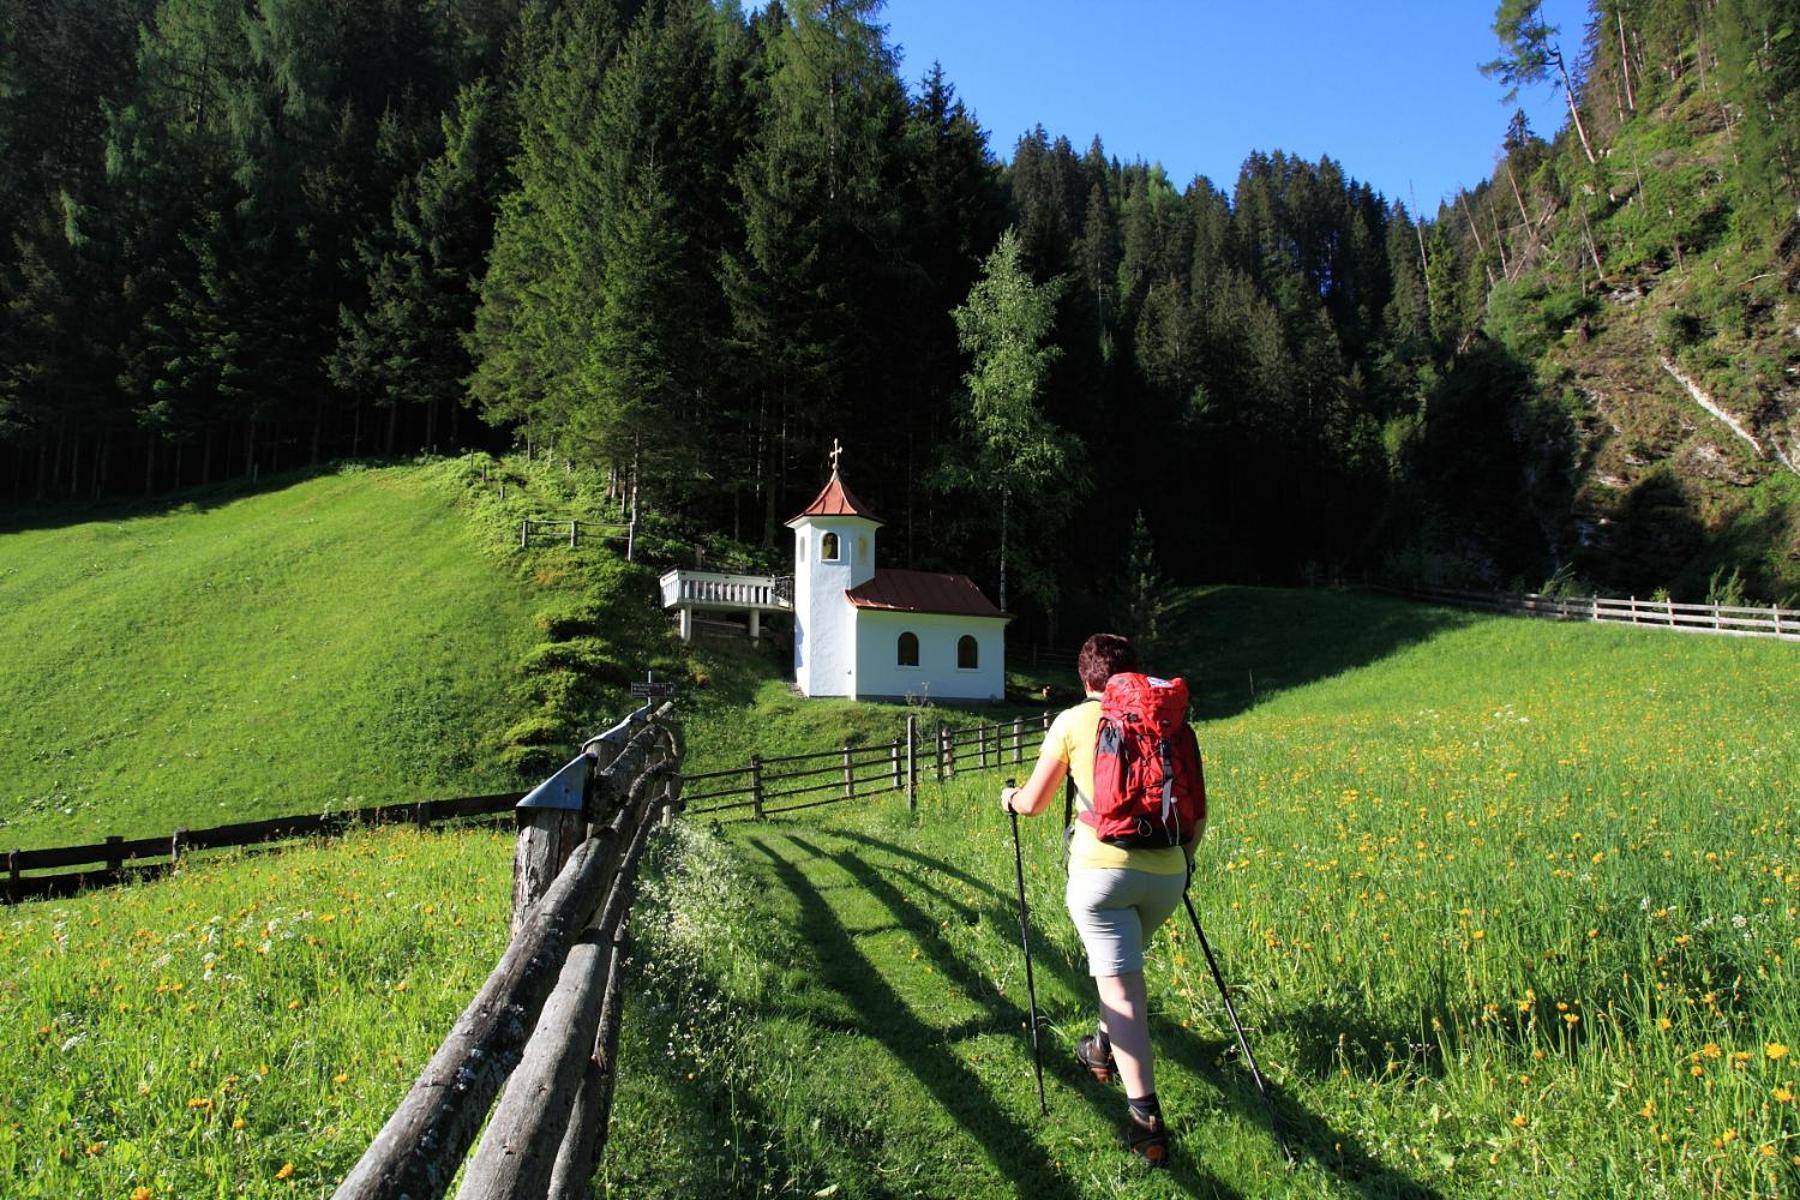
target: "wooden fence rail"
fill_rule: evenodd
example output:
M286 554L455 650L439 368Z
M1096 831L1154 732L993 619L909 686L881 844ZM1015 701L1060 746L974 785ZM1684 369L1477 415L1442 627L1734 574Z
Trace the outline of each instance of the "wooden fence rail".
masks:
M468 1160L458 1195L463 1200L584 1197L607 1134L625 962L621 945L638 863L650 831L664 813L680 809L682 744L667 703L654 713L642 710L583 747L578 757L519 802L520 837L515 852L514 933L501 959L411 1089L335 1193L338 1200L438 1200Z
M1040 717L1019 718L960 729L939 725L934 733L922 733L917 717L909 717L903 738L810 753L766 757L752 755L748 764L684 776L684 782L699 788L684 795L685 812L694 816L728 813L756 819L904 789L910 807L915 807L922 752L928 754L938 781L953 777L957 769L986 769L1031 762L1047 731L1052 717L1047 712ZM770 808L769 803L827 794L831 797Z
M528 549L533 540L563 542L574 548L584 537L627 541L628 545L628 561L631 557L629 547L634 538L635 526L628 522L596 522L573 518L551 520L523 517L520 522L520 549Z
M277 817L134 839L107 837L104 841L83 845L7 852L6 902L69 895L88 888L150 878L172 871L189 852L337 835L356 827L410 823L423 828L442 823L509 812L521 798L519 792L385 804L324 813ZM72 865L87 868L76 872L26 875L28 871L51 871Z
M1435 587L1384 587L1376 589L1418 600L1549 619L1595 621L1720 634L1800 640L1800 610L1779 607L1685 603L1629 597L1559 597L1536 594L1504 594Z

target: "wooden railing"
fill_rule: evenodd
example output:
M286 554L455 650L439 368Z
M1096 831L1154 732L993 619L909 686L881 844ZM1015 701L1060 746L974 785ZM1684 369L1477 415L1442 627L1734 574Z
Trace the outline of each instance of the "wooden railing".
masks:
M1041 716L953 729L940 724L932 734L921 733L917 717L909 716L903 738L803 754L769 757L752 754L745 766L686 775L683 781L693 789L682 797L688 815L726 814L757 819L904 789L910 808L915 808L922 758L940 782L963 770L1023 766L1033 761L1052 719L1047 712Z
M89 888L153 878L176 868L192 852L336 835L355 827L410 823L423 828L437 824L509 812L523 795L516 792L387 804L324 813L277 817L134 839L111 835L98 843L7 852L6 902L67 895ZM81 867L76 871L57 871L67 867Z
M753 576L675 569L666 572L660 577L662 606L666 608L682 605L769 609L781 611L791 610L793 605L792 577Z
M576 518L553 520L522 518L520 524L520 549L529 548L533 540L565 542L571 547L577 546L581 539L596 537L631 542L632 528L631 524L584 521Z
M1800 640L1800 610L1777 607L1682 603L1634 598L1582 597L1558 597L1535 594L1505 594L1432 587L1379 588L1412 599L1550 619L1595 621L1733 635Z
M336 1192L337 1200L437 1200L462 1170L461 1198L583 1197L605 1142L612 1098L625 962L622 943L639 859L659 817L680 807L682 744L667 704L654 713L643 710L584 746L580 755L522 801L514 878L514 934L500 961L408 1093ZM486 1131L472 1157L468 1152L485 1123Z

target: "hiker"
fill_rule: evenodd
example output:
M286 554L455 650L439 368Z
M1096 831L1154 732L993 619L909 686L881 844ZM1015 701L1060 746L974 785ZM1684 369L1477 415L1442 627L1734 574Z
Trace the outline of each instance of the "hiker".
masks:
M1082 939L1100 999L1097 1033L1080 1038L1075 1054L1080 1065L1104 1083L1120 1077L1128 1100L1127 1145L1155 1167L1168 1164L1168 1136L1156 1095L1147 1014L1143 953L1149 937L1181 904L1204 819L1200 818L1185 843L1152 848L1126 848L1103 841L1093 821L1096 749L1106 684L1113 675L1139 670L1136 650L1127 637L1102 632L1087 639L1078 656L1077 669L1087 700L1060 713L1048 730L1032 775L1022 787L1003 787L1000 799L1004 811L1030 816L1045 811L1066 775L1072 776L1080 815L1069 831L1066 905Z

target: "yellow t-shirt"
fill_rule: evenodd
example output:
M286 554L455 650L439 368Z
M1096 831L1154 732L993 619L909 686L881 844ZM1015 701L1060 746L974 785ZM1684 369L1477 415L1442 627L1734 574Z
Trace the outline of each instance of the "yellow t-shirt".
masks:
M1091 699L1059 714L1046 734L1042 752L1065 764L1076 787L1076 813L1091 811L1094 786L1094 763L1101 703ZM1100 841L1093 827L1077 818L1070 846L1070 869L1134 869L1153 874L1185 874L1188 866L1185 851L1180 847L1126 849ZM1205 832L1204 818L1194 834L1196 842Z

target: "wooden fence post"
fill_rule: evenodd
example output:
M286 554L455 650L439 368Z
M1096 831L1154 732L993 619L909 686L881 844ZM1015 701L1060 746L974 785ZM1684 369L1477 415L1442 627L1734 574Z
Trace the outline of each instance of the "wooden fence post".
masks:
M1022 718L1014 717L1012 729L1013 747L1013 763L1018 764L1023 763L1022 724Z
M16 849L8 852L8 888L9 898L17 901L20 890L21 872L19 860L22 851Z
M851 746L847 741L842 750L842 758L843 776L846 800L854 799L854 781Z
M1716 630L1722 628L1721 619L1720 606L1716 604L1710 605L1713 621L1713 628Z
M1665 606L1667 622L1669 626L1673 627L1675 622L1674 618L1672 597L1665 600Z
M954 779L957 765L957 752L956 731L946 728L944 732L944 740L946 755L946 778Z
M762 774L762 760L760 755L752 754L750 758L750 779L753 814L755 819L760 820L765 819Z
M1774 632L1777 637L1783 636L1782 623L1782 611L1779 605L1771 605L1774 623Z
M188 832L184 829L178 829L171 835L169 852L170 858L169 866L172 872L178 867L182 847Z
M123 857L122 850L123 838L119 835L113 835L105 837L105 860L108 872L115 878L120 876L123 866Z
M413 816L416 829L421 832L428 830L431 824L435 808L435 803L429 799L415 803Z
M901 743L899 738L894 738L891 744L890 756L891 762L892 790L898 790L902 789L901 760Z
M576 548L578 537L578 520L572 518L570 521L569 544L571 548Z
M917 806L917 715L909 714L907 720L906 743L906 783L909 812L916 812Z
M529 547L530 525L530 518L521 518L520 549L526 549Z
M1635 625L1639 623L1635 596L1633 595L1629 600L1631 623Z
M941 720L937 723L934 752L936 763L937 780L941 783L946 779L946 760L947 756L944 725Z

